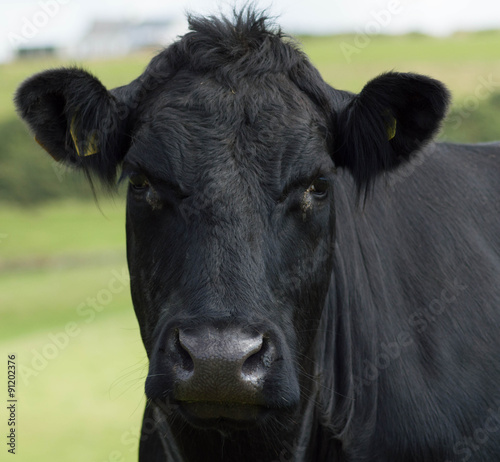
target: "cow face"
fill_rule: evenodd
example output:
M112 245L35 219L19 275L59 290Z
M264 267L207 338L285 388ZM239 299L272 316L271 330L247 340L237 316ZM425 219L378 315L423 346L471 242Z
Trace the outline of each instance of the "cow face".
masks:
M267 29L262 19L250 16L244 21L191 19L192 32L156 57L140 78L126 86L108 92L97 79L78 69L47 71L26 81L15 96L20 114L32 127L40 144L57 159L76 165L110 183L121 166L123 179L130 182L127 203L127 250L134 305L150 363L145 392L169 419L183 418L190 426L223 430L266 423L275 418L285 425L295 425L293 416L310 399L314 402L318 388L314 378L324 365L314 363L313 346L328 293L334 255L336 167L350 171L361 195L369 191L375 177L409 159L434 134L445 112L448 95L443 86L435 80L412 74L389 73L372 80L359 95L337 91L325 84L304 56L278 32Z
M253 420L268 413L296 408L300 399L298 362L309 354L330 280L334 228L334 165L327 148L325 122L316 108L291 82L281 76L265 75L257 81L242 78L234 88L222 85L213 79L189 74L178 75L147 105L139 122L133 145L124 157L123 172L130 182L127 206L128 256L134 303L150 360L150 370L145 389L149 398L158 399L167 396L189 420L209 422L224 417L231 420Z

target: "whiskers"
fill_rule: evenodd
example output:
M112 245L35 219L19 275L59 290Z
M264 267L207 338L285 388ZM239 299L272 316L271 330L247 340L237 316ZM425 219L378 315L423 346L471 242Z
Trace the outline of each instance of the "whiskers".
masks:
M320 374L312 374L305 369L302 362L297 359L295 363L299 372L299 374L311 380L314 385L321 388L324 392L332 393L345 399L354 401L354 398L341 393L335 390L335 384L325 384L321 382L323 376L319 373ZM311 358L304 354L298 353L297 356L302 357L308 364L311 360ZM315 394L315 390L310 388L306 390L310 396Z
M125 394L133 392L134 396L138 395L137 391L144 388L144 385L148 370L148 362L146 357L141 359L134 364L126 368L121 376L114 380L110 386L108 392L111 400L114 401L122 398ZM143 399L144 395L142 392L138 401L137 406L134 412L137 411L138 407L143 405Z

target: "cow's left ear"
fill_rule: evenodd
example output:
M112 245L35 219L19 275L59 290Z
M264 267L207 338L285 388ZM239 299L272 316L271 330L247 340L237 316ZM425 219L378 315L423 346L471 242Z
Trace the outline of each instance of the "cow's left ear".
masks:
M437 131L446 113L450 97L447 88L439 81L417 74L391 72L383 74L369 82L337 115L337 124L334 159L337 166L347 168L353 175L359 191L367 191L379 173L390 170L411 158Z
M127 132L128 114L124 105L93 76L84 70L73 68L63 68L39 73L25 81L19 88L15 96L15 102L19 115L30 127L34 134L36 140L56 161L68 163L89 173L93 173L106 183L112 183L116 175L117 167L123 158L130 139Z

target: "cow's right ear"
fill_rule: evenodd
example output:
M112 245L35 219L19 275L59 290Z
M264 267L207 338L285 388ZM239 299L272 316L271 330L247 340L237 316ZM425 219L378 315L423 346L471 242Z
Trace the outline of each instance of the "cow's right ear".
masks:
M336 144L334 158L336 165L348 169L353 176L360 194L369 192L377 176L407 162L429 142L438 130L447 110L450 98L449 93L443 83L426 76L409 73L388 72L377 77L366 84L360 94L352 96L348 104L336 114Z
M111 183L115 180L117 168L123 158L131 138L127 133L127 112L125 107L103 86L99 80L84 70L75 68L44 71L26 80L20 87L15 96L15 103L20 117L29 125L35 136L36 141L54 158L58 161L69 163L90 173L94 173L106 183Z

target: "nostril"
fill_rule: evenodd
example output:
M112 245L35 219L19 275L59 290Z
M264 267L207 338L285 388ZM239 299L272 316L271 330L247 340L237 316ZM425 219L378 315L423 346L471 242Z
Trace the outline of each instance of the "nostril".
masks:
M181 368L187 372L194 372L194 362L188 350L183 346L181 341L179 337L179 329L175 329L174 336L174 348L178 355L180 360L179 364L180 368Z
M261 343L260 348L248 357L244 362L242 366L242 374L245 376L259 375L264 374L271 365L273 361L274 349L268 337L264 336Z

